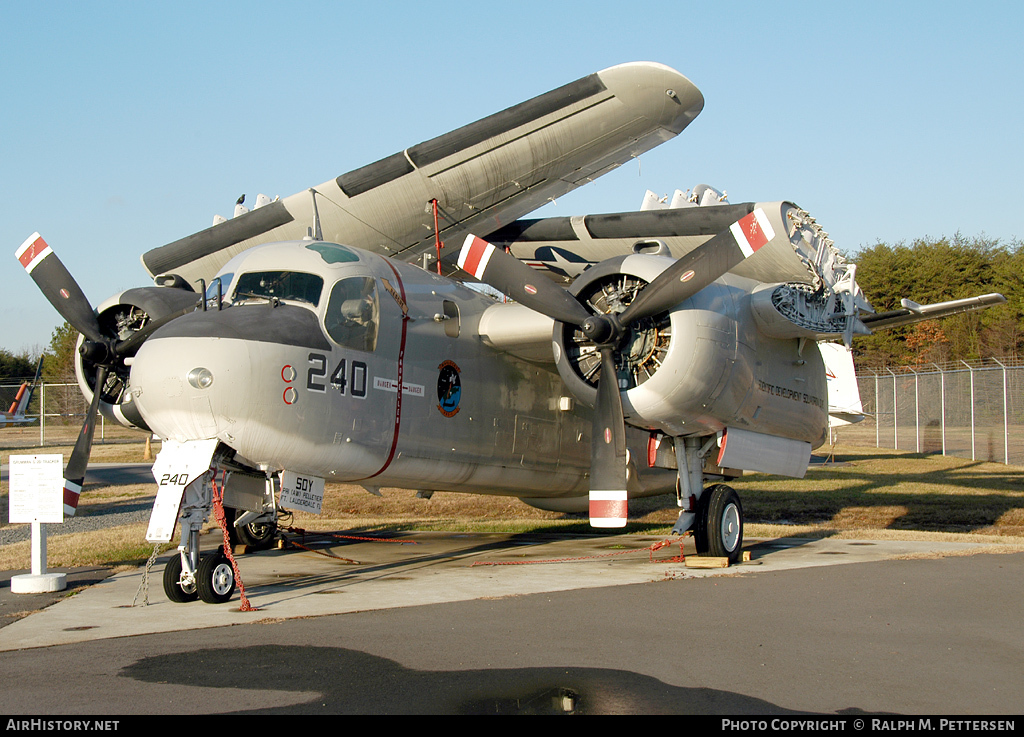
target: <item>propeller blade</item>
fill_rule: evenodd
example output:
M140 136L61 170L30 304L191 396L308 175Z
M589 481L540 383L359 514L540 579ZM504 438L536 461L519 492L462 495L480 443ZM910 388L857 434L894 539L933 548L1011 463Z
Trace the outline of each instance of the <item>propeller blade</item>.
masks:
M699 292L750 256L775 237L774 230L763 210L758 208L678 260L641 291L633 301L618 317L623 325L664 312Z
M90 455L94 432L102 390L108 374L107 368L100 366L97 370L93 397L83 425L65 470L64 501L64 514L69 517L74 516L76 511L85 476Z
M47 299L66 320L89 340L101 343L105 342L93 309L88 300L70 273L49 246L38 233L33 233L16 252L16 256Z
M611 346L600 347L601 359L601 372L597 387L597 396L594 412L592 436L592 452L589 503L590 526L604 528L618 528L626 526L628 506L626 486L626 456L624 419L617 374L615 370L614 352Z
M458 259L459 267L518 302L553 319L570 324L581 325L592 315L564 289L503 250L471 234L466 238Z

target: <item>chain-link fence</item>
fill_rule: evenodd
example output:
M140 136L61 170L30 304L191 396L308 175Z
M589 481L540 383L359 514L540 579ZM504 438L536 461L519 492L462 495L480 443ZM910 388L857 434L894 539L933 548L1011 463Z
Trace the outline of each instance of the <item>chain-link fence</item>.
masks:
M861 423L840 428L836 434L844 442L925 453L941 454L1024 466L1024 362L1004 359L985 360L938 365L907 367L861 368L856 374L866 419Z
M859 423L839 428L836 436L845 443L962 457L1024 466L1024 362L999 359L910 367L861 368L856 374L866 419ZM39 385L25 415L32 421L25 424L9 424L0 429L0 447L12 448L74 444L88 407L76 383ZM96 429L96 443L128 438L139 440L143 435L102 420ZM0 407L7 409L13 402L20 384L0 385Z
M48 446L73 445L81 429L88 406L77 384L39 383L25 413L26 423L8 423L0 428L0 448L22 448ZM130 438L136 440L144 439L145 435L106 421L101 417L95 429L94 442L110 442ZM11 407L21 384L0 384L0 408L6 410Z

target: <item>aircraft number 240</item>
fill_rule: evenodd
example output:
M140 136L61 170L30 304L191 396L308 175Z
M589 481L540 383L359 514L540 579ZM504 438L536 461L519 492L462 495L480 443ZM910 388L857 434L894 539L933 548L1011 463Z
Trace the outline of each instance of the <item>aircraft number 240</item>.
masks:
M340 394L345 395L347 390L353 398L365 398L367 389L367 366L365 362L356 360L349 361L343 357L330 376L329 383L338 390ZM319 392L327 392L327 385L322 380L327 374L329 364L326 356L318 353L309 353L308 358L309 365L306 388L310 391Z

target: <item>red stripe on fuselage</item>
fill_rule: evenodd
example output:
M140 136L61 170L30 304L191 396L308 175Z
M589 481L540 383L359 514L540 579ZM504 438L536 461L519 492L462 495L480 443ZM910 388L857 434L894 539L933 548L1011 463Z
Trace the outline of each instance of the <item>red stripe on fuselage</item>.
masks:
M395 417L393 433L393 438L388 456L382 467L376 472L364 478L373 478L383 473L394 459L399 438L404 380L404 356L406 347L408 316L404 314L401 321L401 338L397 366L397 395ZM392 263L385 258L385 262L390 267L395 276L403 303L407 301L402 279Z

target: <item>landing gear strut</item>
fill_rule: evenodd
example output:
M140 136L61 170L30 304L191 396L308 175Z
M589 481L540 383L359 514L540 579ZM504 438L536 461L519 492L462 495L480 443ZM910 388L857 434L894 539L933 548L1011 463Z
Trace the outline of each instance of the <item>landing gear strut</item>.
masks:
M672 533L680 534L693 529L698 555L728 558L731 563L739 562L742 555L743 529L743 512L738 493L732 488L720 482L704 489L705 480L728 478L727 470L715 468L711 470L720 473L706 473L704 458L714 444L715 436L708 438L674 438L678 472L677 483L677 502L682 511Z

